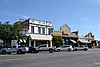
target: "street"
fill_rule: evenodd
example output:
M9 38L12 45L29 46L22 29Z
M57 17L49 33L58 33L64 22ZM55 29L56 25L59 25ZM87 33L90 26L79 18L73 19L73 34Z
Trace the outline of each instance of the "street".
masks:
M34 54L25 54L19 55L15 54L7 55L0 55L0 67L100 67L100 51L98 50L91 50L87 51L80 51L64 52L53 52L55 53L42 52Z

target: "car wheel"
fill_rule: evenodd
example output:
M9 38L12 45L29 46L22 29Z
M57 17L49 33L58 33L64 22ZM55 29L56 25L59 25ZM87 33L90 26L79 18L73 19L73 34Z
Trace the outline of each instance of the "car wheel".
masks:
M6 51L4 50L3 49L2 54L6 54Z
M6 53L9 54L11 54L11 52Z
M53 53L53 50L51 49L50 48L49 53Z
M21 54L22 52L22 50L18 50L17 53L17 54Z
M25 52L22 52L22 54L25 54Z
M87 51L86 47L84 50L85 51Z
M68 52L71 52L71 49L68 49Z
M57 52L60 52L60 49L58 49Z
M37 53L39 52L35 49L31 52L33 53Z
M74 50L77 51L77 49Z

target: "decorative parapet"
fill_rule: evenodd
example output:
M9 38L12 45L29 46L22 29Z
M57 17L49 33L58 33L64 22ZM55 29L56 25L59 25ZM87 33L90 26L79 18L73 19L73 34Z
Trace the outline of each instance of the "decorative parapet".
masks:
M52 34L52 36L58 36L65 37L69 37L78 38L78 35L76 33L72 33L64 34L62 32L58 31L54 31Z

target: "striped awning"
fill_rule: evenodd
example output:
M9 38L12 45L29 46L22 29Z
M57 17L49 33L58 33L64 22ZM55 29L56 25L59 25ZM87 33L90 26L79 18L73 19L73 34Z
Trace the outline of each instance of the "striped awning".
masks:
M26 43L26 40L24 39L20 39L20 43L23 43L21 42Z
M71 42L76 43L78 43L74 40L70 39Z

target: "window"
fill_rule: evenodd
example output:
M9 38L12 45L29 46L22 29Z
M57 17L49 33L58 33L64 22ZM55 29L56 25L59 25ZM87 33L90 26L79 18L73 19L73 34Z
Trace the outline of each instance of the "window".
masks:
M79 46L82 47L84 46Z
M34 26L31 26L31 33L34 33Z
M64 46L61 47L63 48L71 47L68 45L64 45Z
M41 34L41 27L38 27L38 33Z
M51 29L49 27L48 29L48 33L50 36L51 32Z
M11 46L14 48L16 48L16 46Z
M42 34L45 34L45 28L42 28Z

